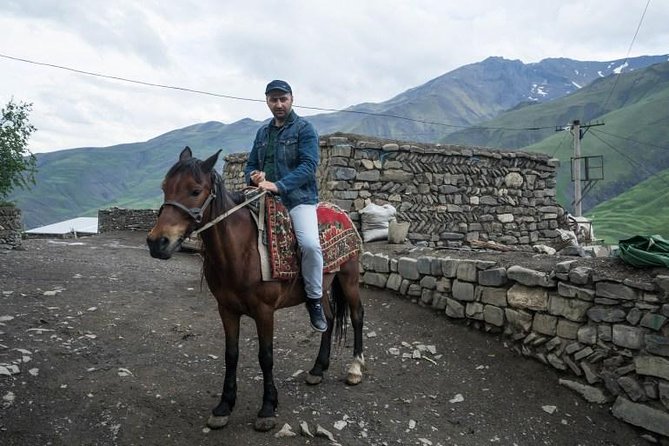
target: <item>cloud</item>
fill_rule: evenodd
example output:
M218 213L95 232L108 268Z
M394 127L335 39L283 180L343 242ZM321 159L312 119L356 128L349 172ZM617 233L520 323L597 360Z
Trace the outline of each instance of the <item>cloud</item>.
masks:
M557 2L527 0L448 2L437 0L340 0L336 2L247 0L243 2L197 1L163 2L156 0L103 2L99 1L63 2L53 0L7 1L0 12L0 26L5 44L0 43L0 53L115 76L260 100L267 81L282 77L294 85L296 105L341 109L358 103L383 101L461 66L495 56L534 62L550 57L566 57L582 60L611 60L625 57L647 0L565 0ZM105 80L0 58L3 86L0 97L5 103L11 96L34 104L31 119L38 129L31 140L31 149L37 152L80 146L103 146L149 139L172 129L210 120L232 122L247 117L260 120L269 116L264 103L232 100ZM669 2L652 2L630 55L667 53Z

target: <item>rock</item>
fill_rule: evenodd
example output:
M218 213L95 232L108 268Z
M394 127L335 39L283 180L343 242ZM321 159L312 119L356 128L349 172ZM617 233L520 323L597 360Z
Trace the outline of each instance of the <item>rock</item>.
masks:
M597 296L619 300L637 301L639 297L639 292L635 289L619 283L602 281L596 283L595 292Z
M508 304L513 307L525 308L537 311L544 311L548 309L548 294L545 289L528 287L520 284L515 284L507 291L507 296Z
M634 362L636 369L636 373L642 375L655 376L669 381L669 360L663 358L651 356L638 356L634 358Z
M347 421L343 420L339 420L334 423L334 428L341 431L342 430L348 425Z
M546 245L542 244L536 244L538 245L533 245L532 247L535 252L541 253L549 255L555 255L557 251L556 250L556 249Z
M577 334L577 338L580 343L592 345L596 344L597 340L597 326L587 325L585 326L581 326L578 330Z
M642 348L645 330L641 328L617 324L613 326L612 336L613 334L613 344L623 347L637 350Z
M303 421L301 422L300 423L300 427L302 436L304 436L308 438L314 438L314 435L311 433L307 422Z
M659 314L653 313L646 313L640 321L640 325L643 327L649 328L656 331L660 330L667 320L667 317Z
M614 416L626 422L645 429L665 436L669 436L669 414L642 404L634 403L622 397L618 397L615 402L612 408L612 412Z
M549 312L553 315L564 317L574 322L584 322L586 319L587 310L593 305L588 302L576 299L565 298L557 295L553 295L550 297L549 308Z
M407 257L400 257L398 263L398 272L403 278L411 280L416 280L420 278L420 275L418 271L418 261L415 259Z
M645 343L645 347L648 352L653 354L662 356L669 357L669 337L658 336L654 335L647 335L644 337Z
M446 298L447 303L445 313L448 316L454 318L465 318L465 307L456 300L451 298Z
M592 269L585 267L576 267L571 269L568 274L569 281L575 284L584 285L588 283L591 277L592 273Z
M558 294L561 296L574 298L575 297L581 300L588 301L593 301L595 296L595 291L590 289L578 287L561 281L562 282L558 282Z
M557 410L557 407L553 405L544 405L543 407L542 405L542 410L547 413L552 414Z
M610 399L601 389L573 381L565 379L559 379L559 384L571 389L582 395L587 401L598 404L603 404L607 403Z
M453 398L448 401L451 403L459 403L464 401L464 398L462 394L456 394Z
M293 433L291 426L287 423L285 423L281 429L273 435L277 438L280 438L293 437L297 435L294 431Z
M478 280L479 284L483 286L487 286L496 287L505 285L507 281L506 269L502 267L498 268L494 268L483 270L478 272Z
M474 284L469 282L465 282L457 279L453 282L452 289L452 294L454 298L460 301L474 301Z
M629 376L621 376L617 381L618 384L632 401L642 401L646 399L645 391L644 390L637 380Z
M325 429L322 426L318 425L317 426L315 435L318 436L326 438L330 441L334 442L335 440L333 434L329 431Z
M507 269L506 273L508 278L528 287L533 287L537 286L546 287L554 287L556 284L555 280L551 278L549 274L515 265Z

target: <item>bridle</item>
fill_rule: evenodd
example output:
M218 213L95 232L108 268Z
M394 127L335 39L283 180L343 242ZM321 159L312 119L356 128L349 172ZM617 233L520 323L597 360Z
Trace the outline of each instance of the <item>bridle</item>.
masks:
M213 188L209 195L202 205L202 206L194 208L189 208L177 201L171 200L164 201L160 208L158 215L162 212L163 208L168 205L176 207L184 212L195 221L196 225L201 223L205 212L212 202L217 196ZM209 222L197 229L191 232L190 236L193 237L210 228L241 208L258 199L267 193L267 190L262 190L243 202L233 207ZM212 182L218 189L218 182L213 173L212 176Z
M212 191L207 198L201 207L189 208L182 204L176 201L172 200L168 200L163 203L160 208L158 215L162 212L163 208L167 205L175 206L185 212L190 217L198 224L202 221L204 213L213 200L216 198L216 194Z

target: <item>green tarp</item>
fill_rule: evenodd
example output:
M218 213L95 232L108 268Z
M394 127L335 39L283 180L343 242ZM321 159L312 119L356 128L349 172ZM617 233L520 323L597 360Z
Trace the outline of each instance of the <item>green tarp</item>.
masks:
M625 263L629 264L635 267L665 267L669 268L669 242L658 235L646 236L641 236L637 235L628 239L619 241L619 255Z

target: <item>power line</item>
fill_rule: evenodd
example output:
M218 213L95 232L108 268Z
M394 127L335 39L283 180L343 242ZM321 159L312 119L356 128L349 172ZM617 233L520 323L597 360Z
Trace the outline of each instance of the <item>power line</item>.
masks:
M627 63L630 54L643 21L651 0L647 0L647 2L631 42L628 49L625 59L614 81L614 83L602 108L605 110L608 103L611 98L614 91L616 87L623 70L623 68Z
M639 168L647 172L651 176L655 176L669 186L669 182L662 177L646 168L643 164L628 156L623 151L618 149L614 146L597 135L594 131L592 135L593 136L627 160L632 167Z
M669 147L665 146L662 146L646 142L642 142L634 139L618 135L612 134L612 133L600 130L593 130L599 132L600 132L609 136L611 136L632 142L637 144L644 145L661 149L668 150L669 150Z
M265 103L265 100L225 94L217 93L184 87L168 85L93 72L50 63L36 61L7 55L0 53L0 57L7 59L35 65L63 70L85 75L125 82L146 86L174 90L189 93L199 94L221 98L251 102ZM370 116L399 119L428 125L432 125L462 129L491 130L516 131L535 131L553 128L553 126L537 127L512 128L506 127L489 127L458 125L432 121L421 120L404 116L382 113L378 113L355 110L327 108L312 106L295 105L296 108L326 112L330 112L351 113Z
M560 149L563 143L568 139L567 135L565 135L563 134L561 139L557 147L553 152L551 156L551 158L555 158L555 156Z

